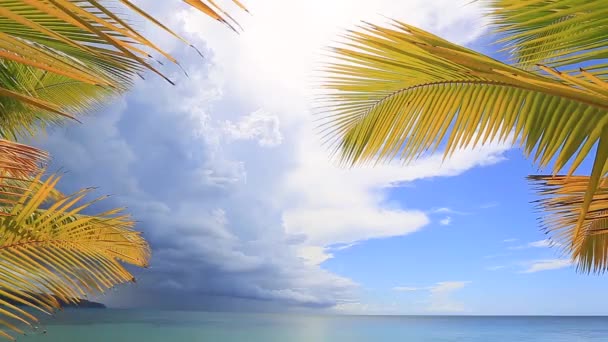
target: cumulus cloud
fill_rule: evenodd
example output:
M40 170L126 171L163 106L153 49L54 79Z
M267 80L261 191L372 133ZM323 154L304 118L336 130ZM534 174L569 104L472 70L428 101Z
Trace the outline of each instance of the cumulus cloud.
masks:
M368 239L405 235L419 230L430 221L421 209L388 206L386 189L425 178L457 176L470 169L500 162L507 145L489 144L475 151L461 151L443 163L440 156L424 157L408 167L390 164L368 169L344 170L332 164L313 132L309 108L309 75L323 47L343 29L360 19L370 19L370 13L385 13L465 43L481 34L479 6L463 6L451 0L397 2L386 0L373 2L348 0L291 2L275 0L251 1L247 4L255 15L241 19L245 32L239 37L198 13L172 10L175 3L148 2L142 3L203 50L205 61L190 49L160 34L161 43L188 69L189 77L167 65L165 70L178 86L172 87L152 75L137 83L134 91L97 114L84 118L84 125L54 129L35 143L54 154L54 167L70 170L61 187L66 191L93 185L116 196L97 207L127 206L154 249L151 269L137 272L138 286L119 290L109 300L116 305L173 306L220 309L274 303L318 307L356 304L356 282L324 270L319 264L331 257L336 246L349 246ZM456 286L440 283L435 286L447 289Z
M289 234L302 236L307 244L320 247L341 243L346 244L362 240L404 235L416 232L430 222L428 215L420 210L391 207L385 204L388 189L421 179L456 176L472 168L494 164L503 160L503 154L508 146L500 144L488 144L474 151L470 150L460 151L444 162L440 154L424 157L406 166L391 164L347 169L339 167L328 161L327 154L312 137L301 139L295 167L288 173L285 183L283 195L287 204L283 214L283 224Z
M267 149L249 147L257 152L250 158L237 158L229 143L232 137L226 137L221 129L224 122L214 108L221 97L222 83L213 77L212 65L207 65L174 88L154 78L138 85L134 91L94 117L86 117L83 125L55 129L35 143L48 149L54 157L53 168L69 169L69 176L64 178L62 189L72 191L79 187L94 185L115 196L101 205L127 206L152 246L153 256L150 269L138 273L137 295L131 287L115 293L116 299L109 298L111 304L123 306L136 305L184 305L183 301L160 298L177 298L179 294L196 296L187 305L207 306L206 300L228 297L262 301L274 301L296 305L329 307L349 297L356 284L350 280L330 273L314 265L309 265L298 256L298 248L284 235L279 212L268 195L273 188L271 178L264 178L264 171L248 164L253 161L278 167L286 151L262 152ZM163 97L150 96L163 89Z
M226 121L224 125L224 130L229 138L235 140L256 140L260 146L269 147L277 146L281 143L283 138L280 131L280 124L279 119L276 115L272 115L261 109L241 118L236 122Z

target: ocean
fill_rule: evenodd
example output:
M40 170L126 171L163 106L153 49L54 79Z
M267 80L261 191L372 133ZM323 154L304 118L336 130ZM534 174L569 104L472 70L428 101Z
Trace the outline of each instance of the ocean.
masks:
M577 342L608 341L608 317L479 317L397 316L309 316L305 315L249 314L97 309L77 309L64 311L51 318L46 318L36 332L27 336L18 337L18 341L73 342L131 342L135 341L156 342L206 341L215 342L378 342L388 341L411 342Z

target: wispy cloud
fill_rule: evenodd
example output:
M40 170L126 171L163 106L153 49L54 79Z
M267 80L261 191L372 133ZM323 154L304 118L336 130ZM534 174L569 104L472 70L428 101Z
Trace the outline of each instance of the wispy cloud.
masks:
M494 259L504 257L512 255L510 254L502 253L504 254L499 254L487 255L482 258L486 259Z
M428 293L428 306L425 310L432 312L441 312L446 313L461 312L465 311L465 307L463 303L455 300L451 297L453 293L462 289L472 282L468 281L446 281L444 282L439 282L431 286L423 287L416 287L402 286L394 287L392 291L405 292L409 292L424 291Z
M451 224L452 220L452 218L448 216L443 219L439 221L440 224L446 226Z
M397 287L395 287L391 290L401 292L409 292L418 291L426 289L426 288L413 287L399 286Z
M340 251L348 249L355 246L359 244L358 242L354 242L354 243L343 244L339 244L333 245L328 247L329 250L336 251Z
M573 264L571 260L563 259L548 259L542 260L533 261L526 270L525 270L520 273L534 273L542 271L555 270L564 268L569 267Z
M441 214L445 214L464 215L470 215L470 213L462 211L451 209L453 208L443 207L442 207L440 208L433 209L432 208L431 213Z
M550 240L548 239L543 239L545 240L541 240L527 243L527 244L516 246L512 246L507 249L514 250L518 250L532 248L545 248L557 246L561 246L561 244Z
M453 299L452 296L453 293L462 289L467 285L470 284L470 281L449 281L447 282L440 282L438 283L430 289L430 304L427 310L433 312L453 313L466 311L464 303Z
M491 266L486 268L486 270L491 271L495 271L506 268L506 266L502 265L498 265L500 266Z
M496 202L495 201L491 202L485 203L479 206L479 208L483 209L487 209L497 207L500 205L499 202Z
M433 293L438 294L442 294L449 293L463 288L468 284L472 282L468 281L447 281L445 282L440 282L433 286L429 288L432 294Z
M509 239L504 239L503 242L506 243L516 242L519 239L513 238L507 238Z

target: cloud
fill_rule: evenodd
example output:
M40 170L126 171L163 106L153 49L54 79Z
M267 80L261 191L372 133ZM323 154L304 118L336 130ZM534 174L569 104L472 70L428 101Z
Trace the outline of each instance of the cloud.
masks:
M456 210L450 208L444 207L440 207L442 208L439 208L431 210L431 213L452 214L459 215L470 215L470 213Z
M518 250L532 248L547 248L557 246L561 246L561 244L557 242L552 241L548 239L543 239L545 240L541 240L528 243L524 245L514 246L509 247L508 249L513 250Z
M545 240L541 240L529 243L528 245L529 247L538 248L543 248L555 246L561 246L561 244L556 242L552 242L552 241L548 239L543 239Z
M451 217L448 216L443 219L439 221L441 225L442 225L446 226L451 224L452 220Z
M443 313L453 313L466 311L465 304L452 298L452 294L462 289L467 285L471 283L470 281L450 281L448 282L442 282L438 283L430 289L430 299L429 297L430 304L427 310L432 312Z
M390 207L386 205L388 189L421 179L457 176L472 168L495 164L503 160L503 154L507 149L507 145L497 144L488 144L474 151L464 150L455 153L452 158L442 162L441 154L424 157L407 166L392 164L379 165L373 168L362 167L351 169L343 169L327 161L327 154L315 141L312 137L302 139L297 158L298 162L285 179L284 196L287 206L283 213L283 224L288 234L302 236L307 245L322 247L340 243L346 244L369 239L406 235L418 231L430 222L427 214L419 210Z
M126 206L139 223L137 228L143 231L153 248L151 268L137 271L138 287L126 287L103 299L113 306L149 306L179 308L183 307L220 309L237 301L254 301L259 308L271 302L310 307L330 307L350 298L357 284L306 262L298 255L299 248L284 234L280 218L281 210L275 207L271 193L277 174L268 174L268 164L284 173L281 161L290 152L279 146L273 153L255 143L237 149L232 143L233 137L222 131L224 120L214 109L221 97L223 85L212 71L212 65L206 65L173 88L154 78L145 83L139 82L135 90L96 116L83 118L84 124L55 129L35 143L48 149L54 157L51 169L69 168L69 177L64 177L61 188L68 192L87 186L99 186L103 192L116 194L98 207L99 211L110 206ZM164 96L150 96L162 88ZM180 296L190 298L187 304Z
M506 243L516 242L519 239L513 238L507 238L509 239L504 239L503 242Z
M422 290L425 288L410 287L398 286L399 287L395 287L391 290L395 291L402 292L410 292Z
M372 19L369 14L384 13L464 43L474 40L482 31L479 5L463 6L451 0L431 1L354 1L350 0L289 2L276 0L251 1L248 5L255 15L241 18L246 32L237 36L194 11L175 11L172 2L141 3L201 49L206 57L204 61L189 48L162 34L154 35L190 72L187 79L180 70L166 65L164 69L178 85L172 87L153 75L146 75L147 81L137 81L135 90L101 112L83 118L84 124L55 129L35 143L49 150L54 158L53 169L61 167L70 171L60 187L67 192L86 186L99 186L103 192L116 195L96 208L101 210L114 206L127 206L154 250L150 269L137 271L138 285L122 288L106 299L111 305L217 309L258 309L263 306L284 310L287 305L321 308L356 304L358 283L323 269L320 265L334 255L335 245L347 246L371 239L405 235L418 231L431 221L421 209L388 205L388 189L422 179L457 176L473 168L502 162L507 145L488 144L474 151L460 151L443 163L440 155L427 156L406 167L392 163L374 168L341 169L332 164L311 127L309 71L313 69L323 46L358 19Z
M275 115L271 115L262 110L258 110L248 115L241 118L235 123L227 120L224 125L224 129L228 137L233 140L256 140L260 146L271 147L281 144L283 138L280 131L280 123L279 118Z
M472 283L469 281L448 281L446 282L440 282L430 288L431 293L436 294L447 294L461 289L465 287L466 285Z
M218 65L230 80L237 80L233 86L239 96L256 103L290 121L307 115L308 101L312 93L310 85L315 71L324 57L324 48L333 43L339 35L359 24L364 20L379 23L388 23L387 16L424 28L458 43L470 43L484 32L486 20L481 14L482 10L480 3L467 4L466 0L412 0L405 2L390 0L367 1L361 0L334 0L330 2L319 0L302 1L297 3L278 0L250 0L247 5L255 15L238 16L239 21L245 29L238 37L228 30L219 30L216 22L204 20L202 15L193 11L178 11L177 16L190 36L198 36L211 46L218 61ZM309 24L314 17L314 25Z
M402 292L414 292L423 291L427 292L427 298L425 301L427 304L426 311L438 313L453 313L466 311L464 303L463 303L452 298L454 293L462 289L472 282L469 281L447 281L443 282L439 282L431 286L425 287L417 287L399 286L392 289L393 291Z
M510 254L506 254L502 253L504 254L499 254L487 255L482 258L487 259L493 259L500 258L508 256L510 256Z
M486 270L491 271L496 271L502 269L503 269L507 266L500 265L498 266L491 266L486 268Z
M568 267L572 266L573 264L571 260L561 259L550 259L546 260L538 260L531 263L527 269L520 273L534 273L542 271L562 269Z
M497 207L501 204L498 202L492 201L494 202L491 202L485 203L479 206L482 209L488 209Z

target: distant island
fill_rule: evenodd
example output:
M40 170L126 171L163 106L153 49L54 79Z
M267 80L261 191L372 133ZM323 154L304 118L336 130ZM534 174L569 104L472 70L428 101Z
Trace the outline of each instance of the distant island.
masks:
M67 303L57 298L57 299L61 305L62 308L90 308L101 309L105 309L106 307L104 304L83 299L80 299L78 303L77 304L71 303Z
M83 299L79 299L77 303L67 302L55 296L55 298L60 304L62 308L86 308L105 309L106 307L104 304ZM26 305L20 302L2 295L0 295L0 299L12 305L21 307Z

